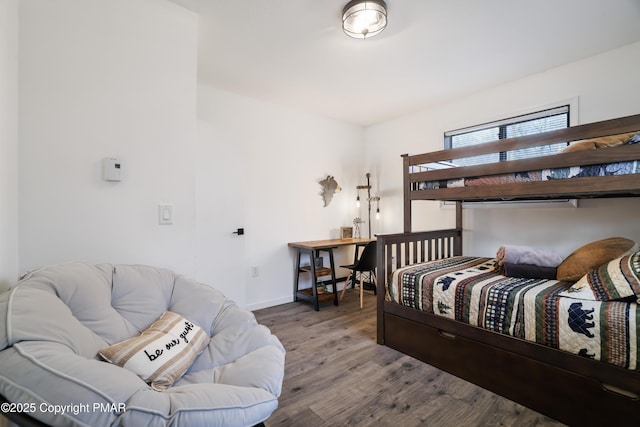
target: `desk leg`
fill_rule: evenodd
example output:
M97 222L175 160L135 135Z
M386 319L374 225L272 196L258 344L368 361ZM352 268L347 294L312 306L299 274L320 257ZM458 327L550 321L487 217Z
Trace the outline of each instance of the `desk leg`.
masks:
M328 249L330 261L331 274L332 282L332 287L334 295L334 305L338 307L338 298L337 285L335 267L334 260L333 251L332 247Z
M335 263L333 253L333 248L324 249L297 248L295 267L296 269L294 283L294 301L304 300L313 304L315 311L319 311L320 305L320 300L318 290L318 279L317 275L318 271L315 264L315 259L320 256L320 252L324 251L328 252L330 260L331 280L333 287L334 305L338 306L338 300L337 281L335 269ZM310 273L311 288L309 292L305 288L302 292L299 287L300 286L301 262L301 258L304 254L309 256L309 270L305 265L304 271Z
M319 302L317 290L317 282L315 262L315 258L317 255L318 251L310 251L309 255L310 255L311 282L312 286L312 291L314 307L315 311L319 311Z
M298 301L299 279L300 273L301 251L300 249L297 249L297 255L295 267L295 271L294 290L294 301Z

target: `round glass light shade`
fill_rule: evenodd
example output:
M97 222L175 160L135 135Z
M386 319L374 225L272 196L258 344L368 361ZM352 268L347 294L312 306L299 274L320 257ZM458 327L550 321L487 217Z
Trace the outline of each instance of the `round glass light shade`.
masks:
M363 39L374 36L384 30L387 24L387 13L385 1L380 0L352 0L343 8L343 29L345 33L351 37Z

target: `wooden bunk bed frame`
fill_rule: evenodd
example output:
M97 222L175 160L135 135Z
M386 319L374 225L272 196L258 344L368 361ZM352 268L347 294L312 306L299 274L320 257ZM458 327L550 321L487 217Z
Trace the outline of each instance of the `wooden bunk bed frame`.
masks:
M640 410L640 373L531 342L497 333L393 303L387 300L385 292L378 292L377 319L377 342L402 352L523 405L568 425L638 425ZM480 176L549 168L596 164L640 159L640 144L636 144L484 165L425 171L415 166L459 158L557 142L581 140L640 130L640 115L626 117L572 127L546 133L468 147L412 156L404 155L404 233L378 236L377 259L379 282L385 285L393 271L403 266L462 254L462 201L640 196L640 175L589 177L550 181L517 183L483 187L419 190L417 182ZM447 230L411 232L411 203L416 200L456 200L456 228Z

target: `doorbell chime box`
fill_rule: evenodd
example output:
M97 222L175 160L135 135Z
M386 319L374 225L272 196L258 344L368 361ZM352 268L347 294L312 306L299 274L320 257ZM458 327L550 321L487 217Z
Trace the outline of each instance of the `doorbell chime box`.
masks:
M122 181L122 167L121 163L118 158L112 157L108 157L103 159L102 166L102 171L103 179L107 181Z

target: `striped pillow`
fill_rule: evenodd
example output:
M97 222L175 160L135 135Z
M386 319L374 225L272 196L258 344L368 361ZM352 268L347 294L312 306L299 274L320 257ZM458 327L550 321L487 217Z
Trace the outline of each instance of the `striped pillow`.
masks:
M147 329L138 336L126 340L103 349L99 351L100 356L107 361L132 371L145 381L149 383L153 389L161 391L169 387L187 371L195 359L204 349L208 345L210 338L203 329L174 312L167 311Z
M640 251L635 253L617 258L591 271L584 276L569 289L559 294L571 298L602 301L618 300L630 297L640 297Z

